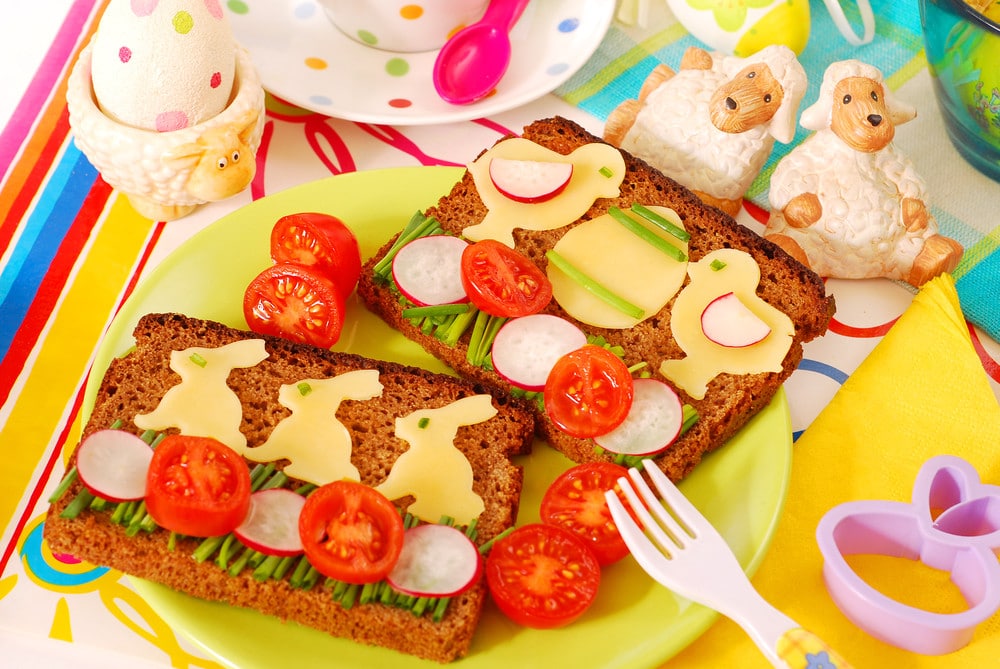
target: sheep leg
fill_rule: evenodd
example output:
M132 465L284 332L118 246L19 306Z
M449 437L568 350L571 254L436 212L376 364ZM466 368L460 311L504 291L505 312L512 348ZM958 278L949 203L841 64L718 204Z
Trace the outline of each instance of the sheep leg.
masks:
M186 216L194 211L199 205L168 205L159 203L143 196L132 194L126 194L129 202L136 211L140 215L153 221L158 221L169 222Z
M790 200L783 210L783 214L789 226L796 228L805 228L817 222L822 214L822 206L816 194L807 192L797 195Z
M793 258L806 267L812 269L809 260L805 252L799 244L789 236L775 233L776 234L766 234L764 238L775 244Z
M622 102L610 113L605 123L603 134L603 140L614 146L620 147L632 127L639 112L641 105L638 100L630 99Z
M717 208L734 217L739 213L742 207L742 199L731 200L716 197L704 192L694 190L694 194L706 204Z
M914 198L903 198L901 205L902 220L908 232L918 232L927 228L929 221L929 213L925 204L921 200Z
M963 248L957 241L941 235L933 235L925 240L923 247L915 259L906 281L915 287L919 287L939 274L952 272L962 257Z

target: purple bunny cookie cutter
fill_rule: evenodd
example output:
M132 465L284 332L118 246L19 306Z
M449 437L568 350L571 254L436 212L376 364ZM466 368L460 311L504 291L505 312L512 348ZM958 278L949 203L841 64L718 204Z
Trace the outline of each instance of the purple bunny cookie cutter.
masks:
M828 511L817 526L817 541L824 558L823 577L833 601L851 621L876 638L900 648L925 655L938 655L956 651L971 642L976 627L1000 608L1000 562L996 559L1000 546L1000 486L982 484L977 472L968 462L954 455L934 456L923 465L915 481L911 503L875 500L846 502ZM844 557L858 554L891 556L917 560L930 567L948 572L970 608L956 613L938 613L903 604L879 592L856 574Z

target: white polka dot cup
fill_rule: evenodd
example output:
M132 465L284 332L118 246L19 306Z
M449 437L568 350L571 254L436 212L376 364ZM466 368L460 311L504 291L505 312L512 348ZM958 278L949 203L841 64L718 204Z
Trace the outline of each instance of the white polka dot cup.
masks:
M482 15L487 4L485 0L318 0L335 26L350 38L365 45L384 50L399 52L416 52L429 51L440 48L454 32L479 19Z

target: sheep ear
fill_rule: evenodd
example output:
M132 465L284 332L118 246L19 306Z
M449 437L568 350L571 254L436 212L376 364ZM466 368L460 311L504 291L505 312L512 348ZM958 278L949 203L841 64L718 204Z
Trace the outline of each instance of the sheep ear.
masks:
M174 148L166 152L163 156L164 162L179 169L190 169L196 166L204 152L204 147L196 143L188 143Z
M885 99L886 105L890 113L890 117L893 124L898 126L916 118L917 114L916 108L908 104L901 101L892 94L888 89L884 89Z
M251 138L254 132L259 116L257 110L250 110L245 114L246 120L237 133L240 140L245 144L249 144Z
M829 126L831 122L831 110L829 105L816 102L801 113L800 124L804 129L819 131Z

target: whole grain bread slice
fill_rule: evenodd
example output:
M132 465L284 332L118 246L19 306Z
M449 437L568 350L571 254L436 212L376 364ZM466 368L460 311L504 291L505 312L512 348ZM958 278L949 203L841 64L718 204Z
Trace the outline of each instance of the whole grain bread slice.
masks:
M515 246L545 271L548 261L545 255L567 231L579 223L606 213L613 206L626 210L634 203L666 206L676 211L690 235L689 256L693 263L715 249L732 248L748 252L762 269L757 295L789 316L794 326L794 339L783 361L781 371L739 375L721 374L711 381L704 399L694 400L682 391L682 399L696 409L701 419L655 461L676 482L687 476L705 455L727 442L750 418L766 406L803 358L802 344L824 334L836 305L819 277L776 246L716 208L709 207L687 189L629 153L622 151L627 171L618 198L598 198L584 215L567 227L544 231L514 229ZM457 346L450 346L425 333L402 315L400 303L391 286L377 279L372 268L387 252L395 239L390 239L364 266L358 292L370 310L467 378L509 391L512 386L492 370L469 363L465 355L470 334L463 335ZM648 363L648 369L657 370L663 360L681 358L685 355L672 337L670 323L671 300L659 313L628 330L597 328L576 321L553 301L545 310L568 319L590 334L603 337L609 344L622 347L626 364ZM462 179L425 214L436 219L447 233L461 234L464 229L481 221L488 211L476 189L472 175L467 170ZM524 129L521 136L565 156L584 144L602 141L568 119L557 117L535 121ZM557 429L536 404L538 435L575 462L613 458L608 454L597 454L591 439L576 439Z
M493 388L421 369L298 344L176 314L149 314L140 319L134 331L136 349L112 362L102 380L82 437L121 421L121 428L139 434L132 417L153 410L168 389L181 380L168 366L171 352L195 346L216 347L247 338L263 339L269 357L254 367L233 370L227 382L244 406L242 429L250 447L259 445L290 411L277 403L278 386L308 378L327 378L354 370L377 369L384 391L373 400L342 402L336 416L352 433L352 460L365 484L378 485L408 444L394 435L394 419L418 409L435 408L470 395L491 394L498 414L484 423L459 428L454 444L470 460L474 473L473 490L483 498L485 510L478 520L476 541L482 544L516 522L523 472L510 458L530 451L534 430L532 412ZM161 584L197 597L245 607L365 644L381 646L442 663L467 655L487 594L484 580L451 601L440 623L398 607L374 603L345 607L334 601L328 587L295 588L287 578L257 581L249 568L232 577L212 561L195 562L191 555L201 540L181 537L172 548L170 533L162 529L130 536L104 512L85 511L71 520L60 515L82 487L77 480L50 508L43 532L52 550Z

